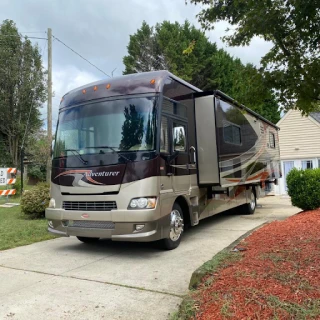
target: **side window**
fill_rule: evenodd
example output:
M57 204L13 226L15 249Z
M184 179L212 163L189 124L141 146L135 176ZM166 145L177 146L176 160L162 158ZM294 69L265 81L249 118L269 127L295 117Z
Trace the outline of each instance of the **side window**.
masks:
M160 152L163 152L168 153L169 151L169 145L168 128L168 118L163 116L162 115L161 121L161 125L160 142Z
M224 141L228 143L237 145L241 145L241 129L240 127L229 122L225 122L224 124L223 131Z
M275 137L274 133L270 132L269 133L269 144L270 148L275 148Z
M173 123L173 141L174 151L180 151L185 152L187 148L186 143L186 128L184 125L176 123Z
M178 102L169 100L165 98L163 99L162 110L165 114L166 113L179 116L180 117L187 118L187 110L186 106Z

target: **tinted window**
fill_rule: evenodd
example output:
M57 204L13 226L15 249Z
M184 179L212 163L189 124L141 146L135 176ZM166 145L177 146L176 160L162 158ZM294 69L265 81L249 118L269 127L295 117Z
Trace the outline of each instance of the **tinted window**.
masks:
M161 124L160 141L160 152L163 152L168 153L169 151L169 143L168 126L168 118L166 117L162 117L161 120Z
M185 106L180 103L171 101L165 98L163 100L162 108L162 112L179 116L185 118L187 117L187 111L186 106Z
M68 156L74 154L70 149L76 150L81 154L95 154L118 151L151 151L155 149L156 111L156 97L140 97L138 98L112 100L79 106L62 111L59 116L59 122L57 132L57 140L55 146L54 157ZM108 146L112 148L99 148L102 146Z
M224 141L228 143L239 145L241 144L241 131L240 127L231 123L229 123L225 122L224 124L223 131Z

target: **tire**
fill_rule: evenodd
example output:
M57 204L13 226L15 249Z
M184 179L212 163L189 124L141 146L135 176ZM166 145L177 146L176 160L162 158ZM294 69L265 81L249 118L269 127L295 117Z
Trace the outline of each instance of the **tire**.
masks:
M77 237L79 241L83 242L84 243L94 243L98 242L100 238L96 238L84 237Z
M181 241L181 239L184 229L184 221L182 209L178 203L174 203L170 216L170 226L169 237L161 240L161 245L163 249L168 250L172 250L178 247Z
M246 205L241 206L242 212L242 214L249 215L250 215L254 214L256 207L256 197L255 193L251 188L250 197L250 202L245 204Z

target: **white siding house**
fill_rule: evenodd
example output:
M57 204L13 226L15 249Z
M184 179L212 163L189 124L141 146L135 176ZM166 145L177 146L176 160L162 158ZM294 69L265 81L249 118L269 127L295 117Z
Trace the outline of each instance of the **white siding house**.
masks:
M282 177L279 181L279 185L275 187L275 194L286 194L286 176L292 168L300 168L304 169L309 168L316 168L320 167L320 112L310 114L309 116L305 117L301 115L300 111L294 110L289 110L277 124L280 128L279 135L280 153Z

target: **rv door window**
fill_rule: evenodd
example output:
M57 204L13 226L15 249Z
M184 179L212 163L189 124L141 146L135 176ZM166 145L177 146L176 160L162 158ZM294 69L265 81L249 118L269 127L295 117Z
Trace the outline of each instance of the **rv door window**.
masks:
M173 139L174 151L178 151L185 152L186 150L186 130L184 125L173 123Z

